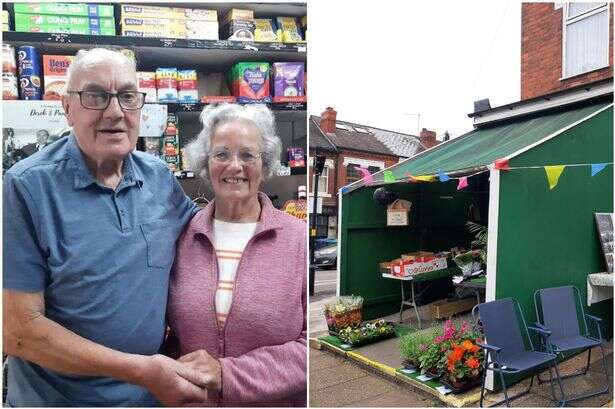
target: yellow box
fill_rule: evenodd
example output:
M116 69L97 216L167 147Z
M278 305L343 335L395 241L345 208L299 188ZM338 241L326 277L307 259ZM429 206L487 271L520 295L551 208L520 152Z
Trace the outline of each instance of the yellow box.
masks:
M224 21L223 19L223 24L225 24L232 20L237 20L250 21L254 20L254 14L253 10L243 9L230 9L225 16Z
M138 5L120 4L121 18L127 17L142 18L150 17L155 18L184 19L186 18L185 9L181 8L166 7L158 6Z
M217 12L216 10L198 9L185 9L185 16L186 20L207 21L218 22Z
M9 24L9 14L8 10L2 10L2 20L3 24Z

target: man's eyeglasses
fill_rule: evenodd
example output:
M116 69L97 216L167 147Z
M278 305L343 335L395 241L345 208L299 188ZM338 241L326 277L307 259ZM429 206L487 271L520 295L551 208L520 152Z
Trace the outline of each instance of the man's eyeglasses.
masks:
M244 149L234 152L226 148L219 148L212 151L211 158L216 162L225 164L232 161L233 156L236 156L242 164L253 164L257 159L261 158L262 154L261 152L256 151L248 149Z
M106 110L110 103L112 97L116 97L120 106L123 110L137 110L143 107L145 100L145 93L136 91L123 91L116 93L111 93L104 91L67 91L67 93L78 94L79 96L81 105L86 109L99 110Z

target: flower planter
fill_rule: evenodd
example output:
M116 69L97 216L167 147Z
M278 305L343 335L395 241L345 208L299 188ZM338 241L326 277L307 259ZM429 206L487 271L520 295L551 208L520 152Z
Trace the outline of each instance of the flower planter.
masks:
M451 390L453 394L463 393L481 384L482 380L481 375L474 378L468 378L462 381L451 382L445 375L440 380L441 383Z
M442 374L436 370L427 370L424 374L434 379L435 380L439 380L442 376Z
M394 323L381 320L375 323L369 322L364 323L358 328L351 328L349 327L335 334L341 340L345 343L354 347L373 343L396 336ZM355 333L349 334L347 331L352 331ZM371 326L371 331L368 327Z
M402 361L402 365L404 369L410 370L414 370L419 371L420 369L418 363L414 363L406 359Z

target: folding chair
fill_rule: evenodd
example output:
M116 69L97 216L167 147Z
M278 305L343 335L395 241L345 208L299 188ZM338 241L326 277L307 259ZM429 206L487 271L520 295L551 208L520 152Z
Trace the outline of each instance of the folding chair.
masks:
M590 366L591 354L591 349L597 346L601 348L604 371L606 378L606 386L601 390L567 398L562 390L561 404L609 392L610 383L600 327L601 319L585 313L578 288L571 285L537 290L534 294L534 299L536 314L538 321L535 325L545 330L551 331L552 335L549 339L549 344L545 345L547 352L563 356L566 352L588 350L587 366L582 370L561 377L563 379L586 374ZM596 324L598 338L590 336L588 329L587 318ZM583 326L583 333L579 324L579 312ZM547 382L538 377L539 382Z
M528 329L536 332L544 336L548 344L549 331L535 327L527 327L520 305L514 298L506 298L498 300L479 304L472 309L473 320L476 324L480 319L486 343L476 342L485 352L480 400L480 407L482 407L484 394L486 374L487 370L498 373L503 389L504 399L491 406L497 406L505 401L508 408L512 400L527 394L531 390L535 374L548 367L551 381L553 377L551 368L555 369L556 378L563 392L556 361L556 355L548 352L537 351L532 344ZM508 397L508 388L504 378L504 374L531 374L530 384L527 390L513 396ZM530 348L526 348L521 330L523 330L528 340ZM553 400L557 402L553 382L550 383ZM522 321L517 320L519 315Z

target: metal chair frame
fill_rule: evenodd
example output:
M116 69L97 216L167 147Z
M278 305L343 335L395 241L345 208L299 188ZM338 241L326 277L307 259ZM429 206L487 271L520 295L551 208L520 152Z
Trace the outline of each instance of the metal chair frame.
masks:
M584 337L600 343L599 346L601 350L603 366L606 379L606 385L603 389L574 396L567 397L562 389L562 398L557 401L563 406L569 402L579 400L598 395L608 393L610 383L607 364L604 350L600 325L601 319L597 317L585 313L583 306L579 289L575 286L552 287L555 288L572 288L574 293L577 295L575 302L575 306L578 314L580 308L584 330L583 334L579 327L579 334ZM546 289L540 289L535 291L534 296L534 304L537 321L534 325L544 330L550 331L544 321L542 313L542 308L539 309L539 304L542 305L539 298L540 292ZM564 354L567 352L580 349L580 348L561 349L554 345L550 342L546 343L541 339L542 346L546 351L556 355L564 359ZM587 363L584 369L562 376L561 379L565 379L578 376L585 375L590 367L591 359L591 351L593 347L585 347L588 351ZM590 319L595 325L598 334L598 338L592 337L589 333L589 328L586 319ZM551 379L543 381L538 374L538 383L544 383L551 382ZM578 316L573 317L578 321Z
M553 368L562 394L563 394L563 388L557 365L556 355L548 352L537 351L534 347L528 329L536 332L546 339L547 344L550 331L537 327L528 327L524 318L522 308L516 299L511 298L512 302L516 306L516 310L521 317L521 321L531 348L530 352L534 352L548 356L551 360L533 367L521 370L510 369L501 363L500 356L501 348L481 342L476 342L485 352L485 358L483 362L483 369L480 400L479 406L483 407L486 374L487 370L498 373L503 390L504 395L504 399L497 402L488 407L495 407L505 402L508 408L511 401L525 395L530 392L533 385L534 376L538 374L548 365L549 371L551 393L554 401L561 405L561 403L557 398L555 392L555 388L552 381L553 377ZM504 374L514 374L527 373L531 371L532 373L528 389L509 397L508 394L508 388L504 378ZM480 306L488 303L479 304L474 306L472 310L473 320L476 326L481 313L476 314ZM515 323L519 327L518 318Z

